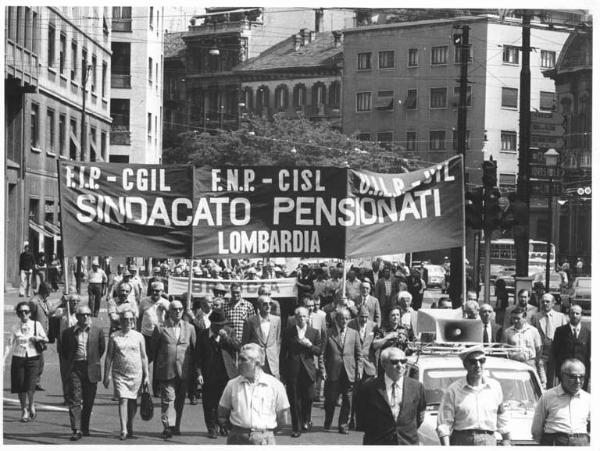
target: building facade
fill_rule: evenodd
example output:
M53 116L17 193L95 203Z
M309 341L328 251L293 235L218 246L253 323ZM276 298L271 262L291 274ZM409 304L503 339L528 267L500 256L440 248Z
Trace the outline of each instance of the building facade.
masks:
M588 24L577 28L570 34L561 51L555 67L543 73L556 83L557 110L564 120L563 147L558 149L563 173L563 196L559 199L555 199L554 209L558 212L558 225L555 229L559 238L559 247L556 251L562 260L574 263L577 257L582 257L587 271L591 262L592 212L591 197L592 175L592 45L592 28Z
M28 241L37 258L43 251L49 259L52 253L61 254L57 172L58 159L81 161L107 161L109 157L110 115L110 13L107 7L37 7L15 6L5 8L5 162L6 176L5 219L5 278L7 286L18 282L18 261L24 242Z
M164 65L163 56L164 16L162 7L112 7L112 61L110 114L113 119L111 133L111 162L126 163L155 164L160 163L162 154L163 105L162 101Z

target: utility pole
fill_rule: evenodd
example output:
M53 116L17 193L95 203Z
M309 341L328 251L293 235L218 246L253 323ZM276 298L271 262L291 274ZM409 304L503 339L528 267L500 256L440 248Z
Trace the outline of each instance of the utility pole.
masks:
M457 153L463 156L463 184L465 179L464 170L466 163L467 105L467 99L468 81L467 76L470 53L469 36L469 27L466 25L460 26L456 25L455 28L461 28L462 32L453 34L454 45L460 48L460 62L459 99L457 129ZM466 259L465 244L461 247L452 248L450 254L450 283L449 294L455 309L461 306L461 294L463 300L466 299L465 263Z
M519 146L517 192L518 200L522 203L523 213L526 218L527 224L523 227L514 228L513 232L516 254L516 277L528 277L529 222L529 185L528 170L530 162L530 123L531 119L530 108L531 87L530 54L531 48L530 43L531 27L530 29L531 18L528 10L522 10L522 66L520 76L519 131Z

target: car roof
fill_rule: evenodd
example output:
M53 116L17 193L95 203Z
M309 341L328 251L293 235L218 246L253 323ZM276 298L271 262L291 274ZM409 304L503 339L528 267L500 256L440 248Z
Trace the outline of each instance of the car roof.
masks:
M413 357L409 358L409 363L422 369L423 370L445 368L450 368L463 369L464 367L460 358L456 355L447 354L443 355L437 354L422 354L419 358ZM521 370L528 371L533 368L524 363L500 357L495 357L487 355L486 358L485 369Z

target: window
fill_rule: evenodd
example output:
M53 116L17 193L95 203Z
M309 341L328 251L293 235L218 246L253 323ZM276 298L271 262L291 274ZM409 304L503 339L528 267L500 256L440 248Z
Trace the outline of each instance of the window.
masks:
M72 41L71 46L71 66L70 77L72 81L75 81L77 73L78 47L77 41Z
M409 110L413 110L417 109L417 89L408 89L406 102L405 103L405 108Z
M157 145L158 133L159 135L158 126L158 117L156 114L154 117L154 135L155 145Z
M311 90L312 92L312 104L317 107L321 107L325 104L326 96L325 86L322 82L318 82L313 85Z
M518 89L512 88L502 88L502 107L511 108L517 108L518 104Z
M513 64L519 64L519 53L520 49L519 47L504 45L503 48L503 61L504 63Z
M96 55L92 55L92 59L91 70L92 74L91 81L91 89L92 93L96 93L97 81L97 59Z
M461 46L455 46L454 49L454 62L458 64L461 63ZM471 44L470 46L469 44L467 62L471 62L473 58L473 49Z
M54 222L54 217L55 207L54 209L55 202L52 200L46 200L45 203L44 208L45 206L44 213L44 219L45 221L53 224Z
M30 137L30 141L31 147L39 148L39 105L32 102L31 109L31 114Z
M111 154L109 158L109 161L112 163L129 163L129 155L117 155Z
M454 97L455 97L454 101L455 105L452 106L458 107L459 106L460 96L460 87L455 87L454 90ZM471 93L472 91L471 86L467 86L466 105L469 107L473 106L472 105L472 98Z
M112 7L112 30L119 32L132 32L132 7Z
M300 84L301 85L296 85L294 88L294 96L293 100L294 104L294 107L298 109L303 108L306 103L306 89L304 85Z
M517 147L516 145L517 139L517 133L513 131L501 131L501 151L508 151L515 152Z
M22 9L23 11L23 7L19 6L20 7L16 7L16 13L15 38L14 40L19 44L23 45L22 38L23 40L23 31L22 31L20 26L21 20L23 14Z
M66 35L61 33L60 38L60 43L59 64L59 73L64 76L65 68L66 53L67 45L67 40Z
M32 52L37 54L38 53L40 38L40 27L38 21L38 14L36 11L32 11L32 23L33 33Z
M443 130L440 130L436 131L430 131L430 150L445 150L445 131Z
M60 113L59 118L59 132L58 136L59 142L59 154L62 156L66 156L66 115Z
M151 113L147 113L147 128L148 142L151 142L152 134L152 115Z
M543 68L552 68L555 66L556 58L556 53L553 51L541 50L541 61L540 66Z
M371 139L371 134L369 133L360 133L357 135L357 139L361 141L370 141Z
M78 129L77 124L77 118L70 118L70 135L69 156L70 160L77 160L78 145L79 141L77 138Z
M154 8L151 6L150 5L149 12L149 26L151 29L153 28Z
M502 191L514 191L516 183L516 178L515 174L511 174L501 173L499 175L499 186Z
M90 153L90 161L92 162L96 162L97 160L97 147L96 143L97 141L97 130L95 127L91 127L90 134L90 142L89 146L90 150L89 155Z
M440 65L447 64L448 46L440 46L436 47L432 47L431 52L431 65Z
M415 131L407 131L406 134L406 150L409 151L417 151L418 148L417 143L417 132Z
M365 111L370 111L371 109L371 92L360 92L362 93L357 93L356 98L356 108L358 112Z
M339 107L340 105L340 83L339 81L335 81L330 84L329 89L329 102L330 106L335 107Z
M34 198L30 198L29 201L29 218L30 218L37 222L39 217L40 209L40 199Z
M431 88L430 95L430 108L447 108L447 88Z
M107 71L108 69L107 63L103 61L102 64L102 75L101 94L104 99L106 95Z
M87 51L84 47L82 50L81 65L82 70L81 71L81 81L82 87L84 87L86 83L87 77Z
M358 69L361 70L371 69L371 54L370 52L368 53L359 53L358 56Z
M393 133L391 132L380 132L378 133L377 134L377 141L380 146L384 148L390 150L393 139Z
M122 99L112 98L110 104L111 109L110 113L112 120L111 131L129 131L130 127L130 99Z
M418 54L418 49L416 48L412 48L408 50L408 66L411 67L415 67L419 65Z
M392 51L380 51L379 54L379 68L382 69L389 68L393 68L394 66L394 52Z
M111 46L112 50L111 85L112 88L131 88L131 43L119 42L112 42Z
M55 148L55 112L51 109L47 109L47 121L46 132L47 142L46 151L54 152Z
M24 47L28 49L32 49L32 24L30 19L31 17L31 8L25 6L24 28L25 28L24 41Z
M456 130L453 130L453 151L457 151L459 147L458 144L458 134ZM465 150L470 150L470 130L466 130L465 145Z
M390 91L378 91L375 106L377 110L394 110L394 96L393 91L389 90Z
M550 111L554 110L555 105L555 101L554 92L547 92L541 91L540 94L540 110L545 111Z
M153 79L153 62L151 57L149 57L148 62L148 80L150 85L152 85Z
M156 62L155 67L155 76L156 80L155 86L157 91L159 87L159 69L158 62Z
M101 153L103 161L108 161L107 148L107 134L104 130L101 133Z
M47 50L48 50L47 56L48 60L48 67L55 67L55 44L56 30L54 24L48 24L48 46Z

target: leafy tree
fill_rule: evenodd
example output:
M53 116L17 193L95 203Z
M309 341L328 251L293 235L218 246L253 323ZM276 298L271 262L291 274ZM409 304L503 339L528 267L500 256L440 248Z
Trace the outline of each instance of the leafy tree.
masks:
M246 165L301 166L321 166L348 167L367 170L396 173L415 170L430 164L415 159L401 147L393 144L389 150L384 148L373 142L360 141L354 136L347 136L335 129L327 122L311 122L305 119L286 119L276 114L272 121L254 117L248 119L240 129L231 131L219 130L215 134L192 132L179 135L180 143L163 151L163 160L164 164L192 163L198 166L242 166Z

